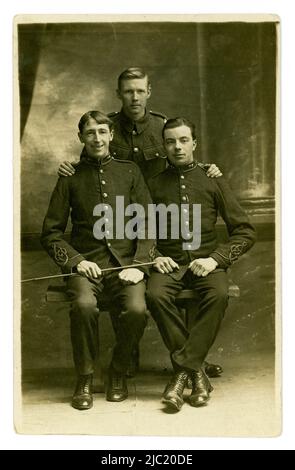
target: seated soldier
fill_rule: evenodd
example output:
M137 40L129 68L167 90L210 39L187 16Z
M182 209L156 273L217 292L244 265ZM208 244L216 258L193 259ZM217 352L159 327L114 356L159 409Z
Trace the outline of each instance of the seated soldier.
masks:
M196 407L206 404L209 400L212 387L202 365L216 337L228 303L228 289L227 268L252 246L255 240L255 231L223 177L216 179L209 179L193 155L196 145L195 127L191 122L183 118L169 119L163 129L164 144L169 162L168 168L149 180L149 186L154 205L170 206L178 209L176 214L168 214L165 230L161 226L161 218L157 216L157 244L154 271L149 278L147 290L147 301L150 312L157 324L174 366L174 375L168 384L163 395L163 402L173 409L179 411L183 404L183 393L189 379L192 381L192 391L189 399L190 405ZM176 295L184 288L196 289L200 299L192 327L189 331L176 306ZM228 243L218 244L215 227L218 213L220 213L226 224L229 236Z
M99 308L102 292L106 291L113 300L120 308L117 313L117 335L108 376L106 400L119 402L126 399L128 395L126 372L134 347L139 341L144 331L147 319L144 276L147 272L145 267L136 266L149 261L148 257L153 241L146 236L139 239L125 236L116 238L111 236L112 227L107 216L104 217L105 232L95 235L95 207L101 204L105 212L111 211L116 218L116 196L122 196L125 204L138 203L147 211L147 206L151 202L150 195L138 166L132 162L113 159L109 151L109 145L113 137L112 122L107 116L97 111L89 111L81 117L79 124L79 139L84 145L84 157L72 178L59 178L51 198L47 214L44 221L41 242L49 254L65 273L74 270L77 274L67 278L67 289L72 301L70 314L71 336L74 362L77 375L77 383L72 399L72 407L81 410L90 409L93 404L92 387L93 373L98 347L98 326ZM71 242L65 241L64 234L70 212L72 221ZM102 276L102 269L133 265L131 268L112 271ZM124 211L120 208L125 221L129 220Z

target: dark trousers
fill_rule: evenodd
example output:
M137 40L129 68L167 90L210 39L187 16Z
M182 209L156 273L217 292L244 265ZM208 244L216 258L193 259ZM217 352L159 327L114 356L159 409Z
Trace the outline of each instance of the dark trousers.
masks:
M153 317L156 322L164 342L170 352L172 364L175 368L190 369L196 370L200 368L209 351L216 337L228 303L228 281L226 272L211 273L206 277L198 277L187 271L181 280L174 280L170 275L153 272L150 276L147 287L147 304ZM196 306L196 313L189 331L176 304L175 297L184 288L194 289L198 292L200 300Z
M85 375L93 373L95 361L98 353L98 341L99 335L98 324L100 300L107 298L112 310L117 316L117 323L118 327L111 365L116 371L123 374L126 372L134 345L138 343L143 334L147 319L147 309L145 301L145 282L142 281L135 285L123 285L118 277L118 272L107 276L100 281L93 281L81 276L69 278L68 283L68 293L72 299L70 315L72 348L75 367L78 374Z

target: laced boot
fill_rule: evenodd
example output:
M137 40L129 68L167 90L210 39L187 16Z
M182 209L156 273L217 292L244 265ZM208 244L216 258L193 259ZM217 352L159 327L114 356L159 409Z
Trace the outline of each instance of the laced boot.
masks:
M72 407L79 410L85 410L90 409L93 405L92 387L93 379L93 375L92 374L88 375L81 375L78 377L76 386L74 394L72 398Z
M206 361L205 360L203 364L204 370L207 376L212 378L217 377L218 377L222 374L223 370L223 369L220 365L211 363L209 363Z
M210 398L210 392L214 390L208 378L202 369L197 370L192 372L191 376L192 382L192 390L191 394L189 398L190 405L196 407L202 406L206 404Z
M219 365L211 363L209 363L206 361L204 361L203 364L203 368L208 378L215 378L220 376L222 374L223 370L223 368ZM192 389L192 380L190 375L188 378L187 384L187 388Z
M125 374L121 374L115 371L114 369L110 368L109 370L107 387L106 396L107 401L115 402L119 402L125 400L128 396L128 391L126 378Z
M182 407L184 402L183 397L183 393L188 377L188 373L183 370L176 373L168 383L163 393L162 402L170 406L173 410L179 411Z

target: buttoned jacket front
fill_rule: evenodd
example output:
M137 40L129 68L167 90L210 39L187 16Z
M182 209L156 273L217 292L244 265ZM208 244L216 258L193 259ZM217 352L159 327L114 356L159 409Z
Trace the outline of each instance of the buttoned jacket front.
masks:
M166 157L163 145L162 130L166 120L164 115L147 110L144 117L137 121L133 121L127 117L123 110L108 115L114 123L114 137L110 145L110 150L114 158L130 160L135 162L139 166L146 181L153 176L166 168Z
M179 219L167 216L167 239L160 239L158 234L156 255L169 256L185 268L180 271L183 273L190 262L197 258L213 257L218 263L219 269L226 269L254 244L255 238L255 231L246 214L239 204L235 196L224 178L208 178L202 165L194 162L185 167L177 168L171 165L164 171L149 180L149 186L153 202L157 205L161 203L165 205L175 204L179 209ZM193 239L192 235L193 205L198 203L201 208L201 243L199 249L191 249L190 243ZM217 239L216 223L219 213L226 224L230 240L226 243L219 243ZM171 229L173 225L179 223L179 237L175 239L171 237ZM183 243L187 243L187 249L183 249Z
M151 201L149 193L139 169L133 162L120 160L116 160L109 156L101 162L86 157L77 165L75 175L70 178L60 177L52 194L47 214L44 221L41 242L49 254L65 273L69 271L84 259L94 261L102 268L106 267L111 256L116 259L121 266L149 261L149 251L153 243L147 236L139 240L135 239L129 239L123 234L127 223L133 217L125 215L125 209L129 204L138 203L145 209L146 218L148 213L147 206ZM104 228L105 236L101 239L95 238L93 230L98 217L94 215L94 208L98 205L103 208ZM65 241L64 234L68 220L71 213L72 228L70 242ZM116 218L120 218L120 229L123 235L117 239L116 234ZM124 204L117 212L117 196L120 196ZM147 230L147 220L141 220L144 230ZM143 272L147 272L143 267Z

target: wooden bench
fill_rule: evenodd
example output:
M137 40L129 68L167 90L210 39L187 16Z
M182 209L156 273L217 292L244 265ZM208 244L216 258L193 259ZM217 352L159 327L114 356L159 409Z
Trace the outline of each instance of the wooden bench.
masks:
M183 289L178 295L176 299L178 305L183 309L185 321L188 329L192 323L195 313L196 306L196 302L199 298L199 297L196 291L191 289ZM46 294L46 302L53 302L70 303L70 300L66 292L66 285L57 285L51 284L53 285L49 285ZM229 285L228 294L229 298L238 298L240 295L240 291L239 287L230 280ZM108 311L107 304L107 300L102 298L102 308Z
M46 294L46 302L58 302L69 303L70 300L66 292L66 286L60 284L56 285L52 284L53 285L49 285ZM184 289L177 295L177 302L184 302L190 300L194 300L198 299L198 295L195 290L188 289ZM236 298L240 296L240 290L238 286L231 281L230 281L229 285L228 294L230 298Z

